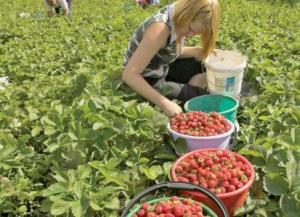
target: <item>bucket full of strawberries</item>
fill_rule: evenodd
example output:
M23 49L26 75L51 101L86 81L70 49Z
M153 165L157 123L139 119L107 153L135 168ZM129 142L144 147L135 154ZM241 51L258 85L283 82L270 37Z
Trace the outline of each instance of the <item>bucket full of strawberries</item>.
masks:
M255 177L255 171L251 163L245 158L237 153L225 150L213 149L201 149L186 154L179 158L172 167L171 174L172 181L178 181L196 184L208 189L216 195L225 205L231 217L233 215L234 211L242 206L245 202ZM199 201L207 201L207 203L219 216L221 214L213 201L212 201L205 195L200 192L194 191L181 192Z
M234 125L223 116L219 113L215 112L208 113L200 111L191 111L193 112L182 113L178 114L171 118L169 123L167 125L167 129L174 139L181 138L186 141L188 151L193 151L198 149L213 148L224 149L228 149L231 135L234 131Z
M205 217L219 217L210 208L203 203L189 198L180 197L176 196L166 196L140 203L140 199L141 200L150 194L162 189L173 190L195 191L202 194L211 199L221 214L220 216L229 217L228 211L226 209L222 201L219 199L212 193L208 190L200 186L195 185L191 183L179 182L169 182L155 185L148 188L134 197L128 204L126 208L122 211L121 217L182 217L186 216Z

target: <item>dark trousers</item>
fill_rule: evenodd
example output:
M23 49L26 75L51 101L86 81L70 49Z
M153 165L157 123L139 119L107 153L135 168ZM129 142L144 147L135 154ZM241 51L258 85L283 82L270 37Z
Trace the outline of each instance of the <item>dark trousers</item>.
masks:
M174 92L176 94L175 98L179 100L184 103L185 102L192 98L202 95L208 94L208 91L199 87L193 86L188 84L191 78L197 74L206 72L206 69L202 63L198 61L193 58L187 58L183 59L178 59L173 62L169 65L169 68L168 73L165 79L166 83L170 82L174 82L178 84L179 84L180 89L176 88ZM154 85L161 79L159 78L150 78L148 77L144 79L152 86L156 86ZM173 98L175 94L172 94Z
M187 58L183 59L178 59L169 65L169 69L168 74L166 78L166 81L172 81L177 83L181 83L185 84L177 97L177 99L184 103L192 98L202 95L208 94L208 91L199 87L193 86L188 84L189 80L194 76L197 74L206 72L206 67L205 69L204 64L198 61L193 58Z

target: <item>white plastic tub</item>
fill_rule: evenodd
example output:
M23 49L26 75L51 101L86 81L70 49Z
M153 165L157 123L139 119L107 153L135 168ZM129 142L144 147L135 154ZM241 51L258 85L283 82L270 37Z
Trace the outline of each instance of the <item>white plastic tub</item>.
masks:
M9 80L8 76L4 76L6 77L0 77L0 90L6 89L4 88L7 86L9 82Z
M243 76L246 65L246 57L239 52L235 51L223 50L216 50L216 52L209 55L206 59L204 63L207 70L207 77L208 89L210 93L215 94L220 94L229 96L234 97L238 96L241 91Z
M229 131L222 134L217 135L213 136L192 136L179 133L170 128L170 123L167 124L167 128L169 132L175 141L178 138L183 138L186 142L188 152L200 149L213 148L217 148L221 150L228 150L229 148L230 138L234 130L234 125L229 120L228 122L231 126L230 130Z

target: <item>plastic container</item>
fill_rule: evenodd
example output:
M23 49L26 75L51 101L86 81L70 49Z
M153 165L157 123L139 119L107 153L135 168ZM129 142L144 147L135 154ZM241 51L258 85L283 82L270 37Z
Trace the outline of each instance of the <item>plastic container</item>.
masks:
M142 205L137 203L143 198L149 194L161 189L165 188L171 190L197 191L199 193L206 195L218 210L221 215L216 215L214 211L212 211L209 207L205 205L205 201L199 201L202 202L203 213L211 217L221 217L219 216L229 217L228 211L226 209L222 201L219 199L212 193L208 190L200 186L195 185L190 183L178 182L167 182L169 183L164 183L155 185L148 188L134 197L128 204L123 211L121 215L121 217L131 217L139 210L141 206ZM164 197L156 199L152 200L146 202L152 204L154 204L160 201L162 201L170 199L169 197Z
M184 110L187 112L195 111L212 112L217 112L223 115L225 118L233 123L235 122L237 114L237 110L239 105L238 101L234 98L228 96L220 95L201 95L203 96L196 97L191 99L184 104Z
M181 138L185 140L187 145L187 149L189 152L192 151L200 149L215 148L225 150L229 148L229 144L231 136L231 135L234 131L234 124L229 121L228 121L231 126L230 130L227 132L223 134L212 136L193 136L181 134L171 129L169 122L167 125L167 128L169 132L175 141L177 138Z
M220 94L235 97L241 92L242 82L243 78L244 70L246 66L246 57L240 53L236 51L222 50L216 50L216 52L209 55L206 59L204 63L207 70L207 77L208 89L210 93L215 94Z
M216 195L224 204L230 215L231 216L233 216L235 210L243 206L248 196L249 190L255 178L255 171L252 165L247 159L240 155L234 152L229 152L239 156L241 160L251 167L251 175L247 184L246 183L243 187L232 192L225 193L221 194ZM208 197L203 194L198 192L192 191L189 192L185 191L186 192L182 192L182 193L192 197L197 200L200 201L206 201L206 204L212 208L217 214L218 216L221 215L221 214L218 209L214 204ZM198 152L204 151L219 150L217 149L202 149L204 150L199 150L187 153L178 159L173 166L171 172L171 177L172 181L177 181L177 179L175 169L179 163L180 162L191 155Z
M4 90L9 83L9 77L7 76L3 76L5 77L0 77L0 90Z

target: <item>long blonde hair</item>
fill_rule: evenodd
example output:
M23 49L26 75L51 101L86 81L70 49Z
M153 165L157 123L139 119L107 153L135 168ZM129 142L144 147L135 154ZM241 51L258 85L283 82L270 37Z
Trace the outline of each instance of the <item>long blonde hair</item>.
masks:
M193 21L198 19L202 19L205 23L205 31L201 34L202 46L202 54L198 54L204 59L212 52L215 47L216 40L219 27L219 5L218 0L177 0L175 4L175 9L173 19L176 28L183 28L189 25Z

